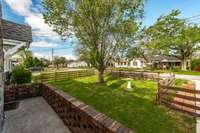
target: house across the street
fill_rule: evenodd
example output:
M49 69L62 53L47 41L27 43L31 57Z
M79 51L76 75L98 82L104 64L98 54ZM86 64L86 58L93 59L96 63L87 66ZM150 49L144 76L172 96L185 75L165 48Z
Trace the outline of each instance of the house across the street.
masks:
M167 69L171 68L169 69L180 68L181 66L181 60L173 56L164 57L162 56L155 56L154 61L154 63L153 63L156 68L163 69ZM188 59L187 66L189 66L189 61Z
M87 63L84 61L72 61L74 62L70 62L67 66L69 68L78 68L89 67Z
M137 68L141 69L146 67L147 65L146 61L143 59L141 59L137 58L139 59L134 59L130 60L126 59L122 59L118 61L115 61L114 63L114 67L117 68Z

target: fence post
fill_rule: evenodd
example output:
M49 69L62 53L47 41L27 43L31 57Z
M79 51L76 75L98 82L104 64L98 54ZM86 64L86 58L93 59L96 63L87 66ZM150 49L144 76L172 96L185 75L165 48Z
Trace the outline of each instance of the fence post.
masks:
M196 133L200 133L200 119L198 116L196 119L197 122L196 127ZM195 81L195 90L199 91L200 89L200 81ZM196 106L200 106L200 102L198 101L196 101ZM200 94L196 93L196 98L200 98ZM200 114L200 111L198 110L195 111L197 112L195 113Z
M78 74L82 72L78 71L77 72L76 78L80 77L78 76L80 75L82 74Z
M144 75L142 70L141 75L141 79L144 80Z
M56 77L57 75L55 70L54 76L54 80L56 83L57 78Z
M40 82L43 82L43 74L41 72L40 77Z
M161 95L160 90L160 73L158 73L157 82L157 91L156 104L159 105L160 105L161 101L160 100Z
M200 81L195 81L195 90L200 91ZM200 98L200 94L196 93L196 98ZM198 106L200 106L200 101L197 101L196 104ZM198 113L200 114L200 110Z

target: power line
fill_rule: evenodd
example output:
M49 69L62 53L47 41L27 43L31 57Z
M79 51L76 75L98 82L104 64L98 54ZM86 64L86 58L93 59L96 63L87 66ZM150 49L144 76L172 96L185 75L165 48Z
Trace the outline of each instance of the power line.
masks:
M192 19L198 17L200 17L200 14L186 18L183 19L186 20Z

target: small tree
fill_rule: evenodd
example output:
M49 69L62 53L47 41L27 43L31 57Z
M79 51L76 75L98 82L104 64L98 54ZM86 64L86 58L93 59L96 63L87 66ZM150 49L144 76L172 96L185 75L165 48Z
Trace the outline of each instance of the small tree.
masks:
M25 59L23 65L24 63L25 68L38 67L44 67L44 62L36 57L30 56Z
M143 0L76 0L72 1L68 0L43 0L44 10L44 16L45 22L52 26L54 30L64 38L65 38L72 34L78 39L79 43L87 52L89 56L89 60L91 65L97 69L99 73L98 80L100 82L104 82L103 73L111 59L120 51L127 47L127 45L133 39L138 27L137 22L138 18L142 17L143 13Z
M54 57L53 63L56 67L56 69L59 69L60 59L57 55L56 57Z
M60 57L59 61L60 59L60 65L61 63L63 68L66 64L67 62L67 61L65 57Z

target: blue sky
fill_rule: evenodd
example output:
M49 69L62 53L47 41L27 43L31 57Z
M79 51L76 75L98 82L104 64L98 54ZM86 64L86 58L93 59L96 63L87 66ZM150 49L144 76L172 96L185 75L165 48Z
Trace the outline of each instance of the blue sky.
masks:
M75 44L73 40L74 39L69 39L64 42L60 40L59 36L55 33L53 32L51 27L44 23L41 12L41 0L3 0L3 17L8 20L14 21L18 23L30 25L32 27L33 33L33 41L30 47L30 50L33 51L34 55L40 57L44 57L50 59L51 57L51 49L54 48L55 50L55 55L63 56L67 58L75 58L74 51ZM171 10L176 9L177 9L181 10L182 14L179 16L182 18L186 18L200 14L200 0L147 0L146 4L145 5L145 17L143 21L143 24L148 26L153 24L160 15L168 14ZM195 21L195 22L200 23L200 19L199 21Z

